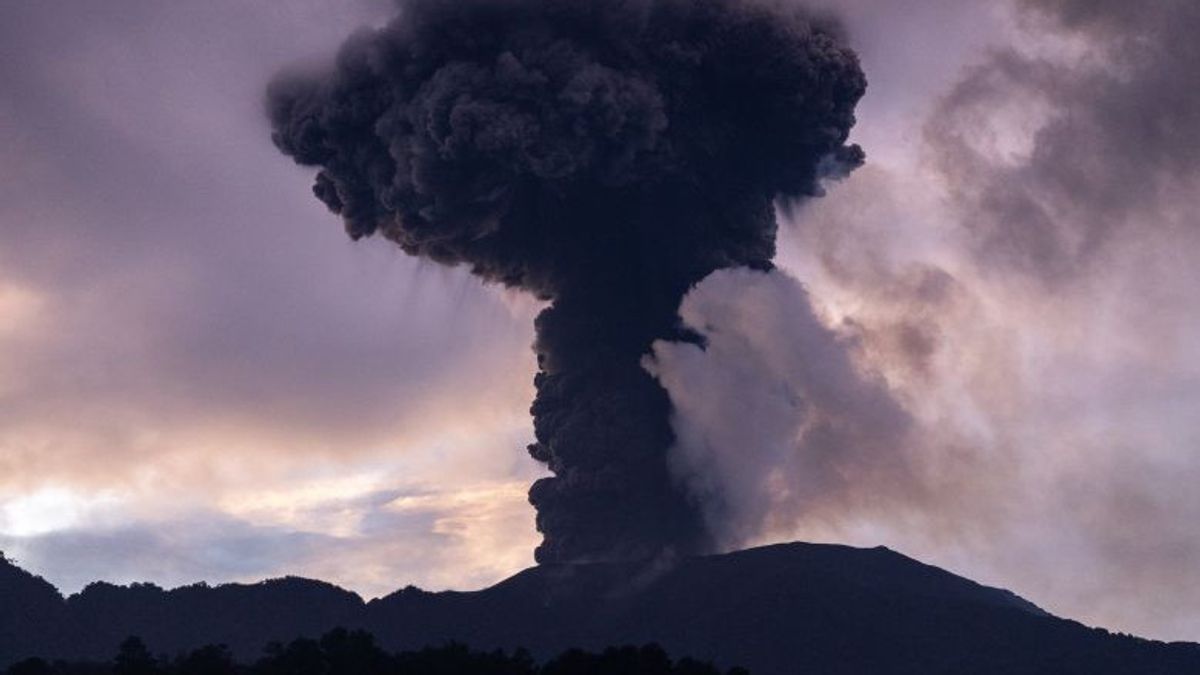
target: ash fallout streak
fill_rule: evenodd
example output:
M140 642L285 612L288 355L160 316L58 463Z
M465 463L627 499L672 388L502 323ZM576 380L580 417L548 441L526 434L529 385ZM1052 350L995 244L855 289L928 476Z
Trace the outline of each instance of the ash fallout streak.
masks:
M537 439L528 451L555 474L535 482L529 493L544 540L535 553L539 562L618 559L703 551L712 546L700 507L671 473L666 454L674 442L667 393L639 364L654 340L699 341L678 321L678 306L687 290L714 270L737 266L770 269L775 246L774 202L820 195L820 179L844 175L863 162L862 150L845 142L866 83L855 55L844 46L836 24L769 0L407 0L389 25L351 35L325 72L283 72L268 87L268 110L276 146L300 164L320 167L313 191L343 222L354 239L380 233L407 253L448 265L466 264L480 278L530 292L551 303L536 319L537 394L531 410Z

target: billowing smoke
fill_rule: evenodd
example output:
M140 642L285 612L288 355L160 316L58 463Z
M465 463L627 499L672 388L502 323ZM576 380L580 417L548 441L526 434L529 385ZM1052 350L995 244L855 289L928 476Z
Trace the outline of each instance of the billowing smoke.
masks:
M529 491L544 540L535 555L541 562L638 557L707 549L711 541L701 508L671 473L667 457L673 442L668 395L639 363L654 341L700 341L678 321L678 303L691 286L715 270L735 266L768 269L775 250L774 202L819 194L821 178L843 175L862 162L862 150L845 144L866 80L834 24L769 0L407 0L390 25L352 35L326 73L283 74L270 85L268 106L275 145L302 165L320 166L314 191L356 238L380 233L410 254L448 265L465 264L482 279L529 291L552 304L537 317L533 455L553 472Z
M672 460L674 470L701 499L703 513L719 548L739 548L770 532L785 531L803 519L854 512L870 501L893 503L916 496L922 486L909 460L915 423L881 377L862 370L854 361L855 338L832 331L819 319L801 283L784 272L738 269L715 272L687 294L679 310L683 323L704 337L705 345L658 341L644 363L668 391L674 408L673 427L678 437Z

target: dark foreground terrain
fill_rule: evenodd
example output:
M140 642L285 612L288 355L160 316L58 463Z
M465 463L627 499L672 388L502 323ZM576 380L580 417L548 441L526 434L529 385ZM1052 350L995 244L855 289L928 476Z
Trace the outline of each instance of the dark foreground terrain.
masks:
M685 658L674 661L657 645L613 647L598 654L571 649L540 665L524 650L482 652L454 643L398 653L389 653L379 647L372 635L362 630L350 631L338 628L317 639L299 638L286 645L273 643L266 646L262 655L251 663L239 662L224 645L209 645L173 656L152 654L140 638L131 637L123 641L113 658L106 662L48 660L35 657L14 663L3 675L461 675L722 675L721 671L709 664ZM748 675L744 669L732 668L723 675Z
M325 583L296 578L278 579L251 585L191 586L167 591L152 585L117 586L98 582L65 600L48 582L0 561L0 668L29 657L107 662L125 637L139 635L150 653L175 655L206 645L227 645L232 657L250 663L262 657L264 644L319 637L337 626L371 632L383 649L393 652L458 641L480 651L527 649L534 659L546 660L574 647L601 653L607 646L657 643L673 656L708 661L723 669L741 665L756 675L795 673L1138 673L1200 673L1200 644L1164 643L1113 634L1049 615L1013 593L980 585L883 548L868 549L797 543L674 561L549 565L531 568L482 591L430 593L410 587L365 604L359 596Z

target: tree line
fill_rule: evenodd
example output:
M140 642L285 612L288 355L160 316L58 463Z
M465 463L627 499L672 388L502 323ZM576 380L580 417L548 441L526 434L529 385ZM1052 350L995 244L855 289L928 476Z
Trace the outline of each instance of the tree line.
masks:
M317 639L300 638L285 644L276 642L267 645L262 656L254 663L238 663L225 645L209 645L172 656L153 654L139 637L131 636L120 644L114 657L106 663L53 661L33 657L14 664L5 671L5 675L750 675L744 668L734 668L724 673L710 663L684 658L674 660L658 645L611 647L597 653L571 649L539 665L527 650L479 652L456 642L414 651L391 653L378 646L373 635L365 631L338 628Z

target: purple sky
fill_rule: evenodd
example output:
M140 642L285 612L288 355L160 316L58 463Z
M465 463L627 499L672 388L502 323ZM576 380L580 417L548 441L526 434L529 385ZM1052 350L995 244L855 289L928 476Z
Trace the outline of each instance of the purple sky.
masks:
M706 450L681 449L680 460L732 500L730 546L796 538L889 546L981 581L1010 588L1055 613L1155 637L1200 640L1200 329L1197 203L1200 162L1199 11L1193 1L964 3L956 0L824 0L842 11L871 83L854 137L868 151L868 165L820 199L785 217L779 260L790 275L747 289L735 274L713 277L684 301L684 320L727 329L704 355L660 345L654 366L680 412L676 425ZM533 301L402 255L382 241L350 242L309 191L310 177L271 147L261 106L265 82L285 64L327 56L354 27L387 19L388 2L303 0L288 3L12 0L0 7L0 548L68 592L94 579L172 584L305 574L375 595L412 583L430 588L483 586L530 564L537 537L524 491L540 469L523 451L530 438ZM780 389L796 391L851 432L820 448L771 401ZM729 410L749 399L763 433L749 443ZM883 395L914 423L901 432L879 413ZM844 369L873 384L846 388L830 374Z

